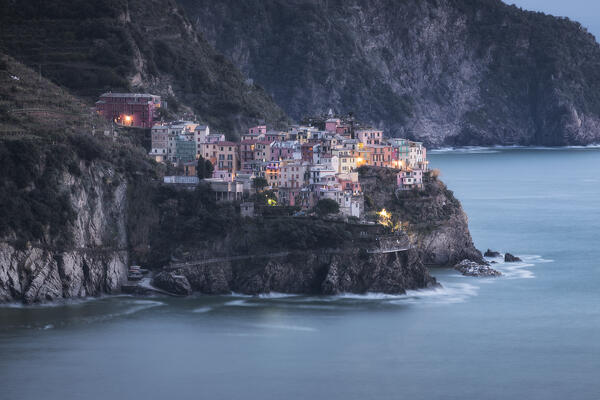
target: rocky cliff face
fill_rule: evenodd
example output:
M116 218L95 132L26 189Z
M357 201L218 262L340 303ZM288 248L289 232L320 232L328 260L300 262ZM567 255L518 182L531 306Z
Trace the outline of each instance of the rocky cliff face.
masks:
M50 237L43 242L19 244L17 234L5 236L5 240L0 245L0 301L23 301L28 303L54 300L64 298L92 296L119 291L121 285L126 279L128 260L126 224L127 218L127 186L125 182L114 186L105 182L118 178L115 171L96 164L91 164L82 170L81 175L76 177L66 172L62 177L59 190L69 192L69 202L76 216L72 225L66 228L73 237L69 246L56 246Z
M274 292L330 295L344 293L362 293L373 292L395 294L401 294L410 289L418 289L432 286L437 283L429 274L426 267L421 263L415 252L380 254L363 254L356 249L348 249L342 254L331 254L327 252L308 249L304 252L281 258L260 257L250 261L214 263L197 267L184 268L174 271L178 274L186 276L194 289L202 293L215 294L235 293L254 294Z
M320 113L332 107L340 113L353 112L361 119L397 135L421 140L432 146L461 145L582 145L600 141L600 49L594 37L578 24L569 20L521 10L497 0L343 0L268 0L259 2L240 0L179 0L208 40L235 63L249 77L266 88L289 115L297 119L310 114Z
M130 144L124 131L116 137L104 135L105 125L80 101L11 58L0 54L0 301L23 301L27 303L118 292L124 280L129 259L129 217L133 214L130 199L139 182L151 182L154 170L144 151Z
M170 115L188 115L192 112L212 127L232 135L259 121L266 121L275 125L286 118L283 112L261 88L246 81L238 69L218 53L197 33L181 8L173 0L143 0L80 1L60 0L49 2L33 0L20 1L8 0L0 3L0 23L2 27L0 38L0 49L33 68L44 76L84 98L91 104L105 91L149 92L163 96Z
M371 212L385 209L392 215L391 220L407 232L423 263L427 265L444 266L453 266L462 260L467 259L480 262L483 258L480 251L475 248L468 226L468 218L461 205L450 190L436 177L436 173L424 174L424 190L397 191L395 184L396 175L394 170L379 168L368 168L362 167L360 171L360 180L366 199L366 210Z

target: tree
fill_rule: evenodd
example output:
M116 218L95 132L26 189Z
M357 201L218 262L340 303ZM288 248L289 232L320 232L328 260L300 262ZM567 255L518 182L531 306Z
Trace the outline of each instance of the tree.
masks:
M329 199L323 199L319 200L315 208L316 211L319 215L324 216L331 214L335 214L339 213L339 205L336 201Z
M211 178L214 170L214 167L210 161L210 160L205 159L201 156L200 156L197 162L197 168L196 172L199 179Z
M253 179L253 184L255 189L259 192L261 191L268 186L268 181L263 177L257 177Z

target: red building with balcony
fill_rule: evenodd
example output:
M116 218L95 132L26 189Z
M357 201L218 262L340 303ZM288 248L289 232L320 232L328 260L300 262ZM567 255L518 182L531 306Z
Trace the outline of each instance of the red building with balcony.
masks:
M161 106L161 100L160 96L149 94L121 93L113 93L109 92L101 95L100 100L96 102L96 109L98 113L108 120L124 126L128 126L146 128L152 128L154 121L158 116L158 110Z

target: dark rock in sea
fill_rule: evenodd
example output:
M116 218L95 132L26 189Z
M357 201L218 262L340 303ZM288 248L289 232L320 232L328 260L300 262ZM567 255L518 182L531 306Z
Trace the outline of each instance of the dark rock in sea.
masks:
M181 295L188 295L192 293L192 288L187 278L183 275L179 275L172 272L165 272L158 273L153 280L153 285L158 288L174 294Z
M513 255L509 253L506 253L504 257L504 261L507 262L521 262L522 260L520 258Z
M457 264L454 268L460 272L464 275L468 276L481 277L494 277L501 276L501 273L499 271L495 270L488 265L479 263L466 259Z
M484 254L485 257L489 257L491 258L496 257L500 257L501 255L499 252L488 249Z
M497 264L497 261L492 261L489 263L493 264Z

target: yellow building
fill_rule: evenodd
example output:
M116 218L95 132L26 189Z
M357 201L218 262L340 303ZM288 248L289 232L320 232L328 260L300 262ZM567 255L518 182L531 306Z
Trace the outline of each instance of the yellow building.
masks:
M216 170L227 171L234 173L239 169L239 144L234 142L222 141L221 142L209 143L202 143L201 148L202 156L206 159L210 160Z

